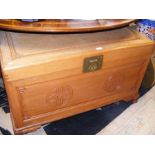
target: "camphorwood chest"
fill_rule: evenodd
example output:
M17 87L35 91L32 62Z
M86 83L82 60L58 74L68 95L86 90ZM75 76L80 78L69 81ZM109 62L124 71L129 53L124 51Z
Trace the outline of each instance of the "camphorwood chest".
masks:
M14 130L16 134L22 134L38 128L43 124L64 118L106 105L121 100L135 100L138 95L138 91L148 63L154 48L154 43L135 31L131 28L128 27L115 30L88 33L56 34L34 34L0 31L0 47L1 65L3 77L8 96L11 113Z

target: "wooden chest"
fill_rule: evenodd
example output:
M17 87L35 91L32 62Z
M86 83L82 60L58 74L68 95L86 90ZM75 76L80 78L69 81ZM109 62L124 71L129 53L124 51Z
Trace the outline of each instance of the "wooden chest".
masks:
M140 85L142 80L148 63L154 48L154 43L130 28L124 28L120 29L101 32L66 34L33 34L9 32L0 31L0 43L1 65L3 77L9 100L14 130L16 134L20 134L28 132L38 128L43 124L64 118L93 109L121 100L133 100L137 98Z

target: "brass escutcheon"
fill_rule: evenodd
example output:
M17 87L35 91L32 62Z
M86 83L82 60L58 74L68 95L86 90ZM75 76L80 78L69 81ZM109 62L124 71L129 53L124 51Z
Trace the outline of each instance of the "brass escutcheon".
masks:
M98 56L88 57L84 59L83 70L84 73L89 72L91 72L101 69L103 60L103 55Z

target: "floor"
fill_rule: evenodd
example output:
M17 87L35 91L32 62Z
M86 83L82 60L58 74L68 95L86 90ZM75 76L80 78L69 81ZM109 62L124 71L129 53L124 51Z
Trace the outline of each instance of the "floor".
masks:
M109 124L101 131L97 134L100 135L154 135L155 133L155 85L152 89L147 92L144 96L139 99L137 103L132 105L128 108L120 115Z

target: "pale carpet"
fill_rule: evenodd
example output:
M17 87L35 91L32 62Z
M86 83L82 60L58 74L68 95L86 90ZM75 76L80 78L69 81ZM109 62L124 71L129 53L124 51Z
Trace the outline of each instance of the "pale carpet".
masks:
M137 103L132 105L128 108L121 114L116 118L101 131L97 134L100 135L149 135L154 135L155 133L155 85L151 90L142 97L139 99Z

